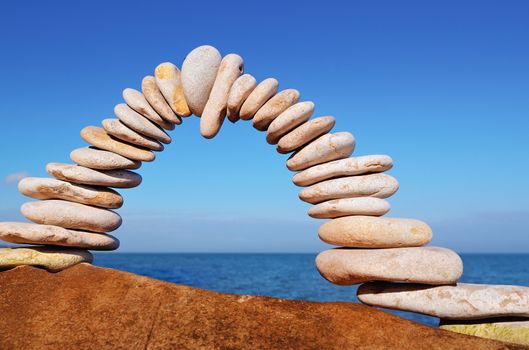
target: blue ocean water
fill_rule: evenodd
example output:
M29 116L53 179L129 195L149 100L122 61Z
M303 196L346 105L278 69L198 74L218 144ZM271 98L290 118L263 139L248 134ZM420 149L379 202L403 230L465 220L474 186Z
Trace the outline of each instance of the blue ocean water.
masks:
M190 254L96 253L94 261L95 265L119 269L162 280L220 292L269 296L290 299L301 299L315 301L356 301L356 286L337 286L328 282L321 277L314 266L315 254ZM461 282L472 283L509 284L529 286L529 254L462 254L465 270ZM415 321L437 327L438 318L410 313L387 310L398 315Z

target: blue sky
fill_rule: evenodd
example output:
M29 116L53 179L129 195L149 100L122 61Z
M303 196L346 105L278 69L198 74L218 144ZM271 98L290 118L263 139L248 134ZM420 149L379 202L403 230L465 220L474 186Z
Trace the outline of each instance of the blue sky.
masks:
M357 139L356 155L382 153L392 155L396 166L389 172L400 181L400 191L391 199L391 216L415 217L427 221L435 231L433 244L446 246L461 252L529 252L529 156L529 48L528 1L472 1L268 2L160 2L110 1L70 2L3 2L0 13L1 44L0 69L1 117L0 220L19 220L18 207L27 200L15 190L17 174L44 176L46 162L69 162L69 151L84 145L78 133L85 125L96 125L112 115L114 105L121 102L121 92L125 87L139 88L142 77L152 73L155 65L168 60L180 66L187 52L203 43L216 46L222 54L239 53L245 60L246 71L260 80L270 77L278 78L281 88L298 88L303 99L316 102L315 115L333 115L338 119L334 131L351 131ZM328 247L317 239L317 228L322 222L306 216L309 205L300 201L284 163L287 158L266 143L264 134L253 129L250 123L225 124L218 136L209 142L199 135L197 118L187 118L172 134L174 141L155 161L140 168L144 181L138 189L124 190L125 206L119 211L125 222L116 233L122 243L121 251L232 252L316 252Z

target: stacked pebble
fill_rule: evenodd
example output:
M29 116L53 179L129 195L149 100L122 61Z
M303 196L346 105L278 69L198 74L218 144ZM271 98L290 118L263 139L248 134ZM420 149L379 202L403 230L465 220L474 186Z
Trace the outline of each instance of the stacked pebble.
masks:
M172 63L162 63L154 70L154 76L146 76L141 83L142 92L129 88L122 91L125 102L114 107L116 118L103 120L102 127L88 126L81 131L81 137L91 146L75 150L70 155L75 164L48 163L46 169L54 178L26 178L19 183L22 194L42 201L23 204L22 213L34 223L0 223L0 238L9 242L72 248L39 248L7 249L0 251L0 269L24 264L39 265L55 272L82 261L92 261L88 250L112 250L118 247L119 241L108 233L120 227L121 217L113 211L124 203L120 194L110 188L131 188L141 184L141 176L131 170L138 169L143 161L149 162L172 141L166 130L172 130L192 113L200 118L200 132L206 138L212 138L218 133L226 117L232 122L252 120L255 129L266 132L266 141L283 154L291 153L286 163L289 170L297 172L292 179L295 185L305 187L299 194L300 199L313 205L308 212L311 217L329 220L320 227L319 236L323 241L339 247L320 253L315 262L321 275L332 283L343 285L364 283L358 290L358 298L366 304L428 314L447 320L461 320L511 316L529 317L529 288L510 286L484 286L457 284L463 272L462 260L455 252L444 248L425 246L432 240L432 231L426 223L410 218L383 218L390 209L387 199L400 188L396 179L383 173L392 168L392 159L385 155L351 156L355 146L355 138L348 132L331 132L336 120L331 116L312 117L315 107L312 101L300 101L300 92L294 89L278 90L279 82L272 77L259 82L249 74L244 74L244 61L239 55L231 54L222 57L218 50L210 46L202 46L193 50L184 60L181 71Z

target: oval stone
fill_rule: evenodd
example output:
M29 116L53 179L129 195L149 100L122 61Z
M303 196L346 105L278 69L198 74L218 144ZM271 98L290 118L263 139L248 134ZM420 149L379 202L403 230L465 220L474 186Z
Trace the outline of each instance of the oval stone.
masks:
M163 151L164 147L161 143L155 140L141 134L128 127L118 119L110 118L102 120L102 125L105 131L109 134L121 140L138 146L147 148L154 151Z
M416 247L425 245L431 241L432 237L432 230L427 224L419 220L403 218L384 218L368 216L347 216L328 221L321 226L319 230L319 236L321 240L329 244L340 246L356 248L385 248Z
M178 125L182 123L181 117L177 116L169 105L160 91L156 82L156 79L152 76L145 76L142 81L142 91L144 96L154 110L163 118L167 121Z
M110 210L62 200L48 200L44 201L30 202L21 205L21 213L28 219L38 224L53 225L71 229L87 230L93 232L110 232L116 230L121 225L122 221L121 217L116 213Z
M315 165L331 161L348 157L351 155L355 147L355 138L350 132L339 132L332 134L326 134L311 142L295 153L287 160L287 168L292 171L299 171Z
M391 196L398 190L399 186L397 180L391 176L384 174L368 174L370 175L355 176L339 178L324 181L303 189L299 194L299 198L304 201L313 204L322 202L333 199L361 197L366 197L368 196L380 198L386 198Z
M33 244L72 247L95 250L116 250L119 246L119 239L107 234L70 230L57 226L17 222L0 222L0 239L8 242L20 244Z
M161 117L152 107L141 92L131 88L127 88L123 90L122 95L127 105L135 111L151 121L160 127L169 130L173 130L175 127L175 125Z
M309 119L314 110L314 103L309 101L300 102L288 108L272 121L267 130L267 135L266 139L269 144L277 144L281 137L282 137L295 128Z
M186 101L181 80L181 74L179 69L173 64L169 62L163 62L155 68L155 78L159 89L173 111L180 117L186 117L192 115Z
M235 80L235 81L230 89L227 102L227 113L228 119L232 122L236 122L239 118L239 112L242 105L246 100L247 98L256 87L257 85L256 79L250 74L244 74Z
M453 284L457 282L463 273L463 265L459 256L449 249L436 247L412 247L410 248L371 249L351 249L343 248L328 250L320 253L316 259L316 266L321 275L330 282L340 285L349 285L372 281L387 281L428 284L432 285Z
M131 171L123 170L100 170L100 171L80 166L61 163L48 163L46 166L46 171L51 175L58 179L66 181L80 184L121 188L132 188L137 186L141 183L142 179L140 175Z
M277 80L273 78L267 78L257 85L256 87L245 100L240 109L239 114L240 119L244 120L248 120L252 119L257 112L271 97L275 95L278 89L279 84Z
M217 49L208 45L204 45L194 49L188 54L183 63L181 75L185 98L191 112L195 115L199 117L201 116L215 81L216 75L222 59L221 55Z
M80 134L83 139L84 140L91 145L104 150L115 153L124 157L134 160L149 162L155 160L155 154L148 150L128 144L110 136L102 128L91 126L89 126L82 129Z
M294 89L287 89L280 92L276 95L271 98L259 109L253 118L253 126L257 129L261 131L265 131L274 119L280 115L284 111L288 108L295 104L299 101L300 94L298 90Z
M277 147L277 152L285 154L295 150L330 131L335 126L335 118L331 116L324 116L309 121L299 126L281 138L278 142Z
M46 269L52 272L57 272L82 262L92 263L93 257L91 253L85 250L77 250L46 247L33 247L31 248L0 248L0 270L5 270L24 265L28 265Z
M70 153L70 158L79 165L93 169L104 170L129 169L137 169L141 166L141 162L135 160L131 160L115 153L91 147L85 147L83 148L78 148Z
M19 192L31 198L44 200L49 199L61 199L79 203L112 209L120 208L123 203L123 199L121 195L112 189L74 184L56 179L48 178L40 178L28 177L21 180L18 185Z
M333 218L354 215L379 216L386 214L390 209L390 204L385 200L373 197L360 197L356 198L344 198L331 200L317 204L310 208L308 212L309 216L316 218Z
M226 116L228 95L232 85L239 76L243 73L244 67L243 59L239 55L233 54L229 54L223 58L219 67L216 78L209 97L202 114L200 122L200 131L203 137L210 139L215 136L219 131Z
M115 106L114 112L121 122L130 128L139 133L147 137L149 137L166 144L170 144L171 140L170 136L162 129L132 109L126 104L122 103Z

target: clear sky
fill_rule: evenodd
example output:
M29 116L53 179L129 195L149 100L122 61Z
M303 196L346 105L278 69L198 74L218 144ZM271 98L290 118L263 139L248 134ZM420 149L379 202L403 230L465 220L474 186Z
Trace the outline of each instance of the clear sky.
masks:
M27 200L16 191L16 179L22 174L45 176L46 162L69 162L69 151L85 145L78 134L85 125L96 125L112 115L114 105L121 102L121 92L125 87L139 88L142 77L153 73L154 66L168 60L180 67L187 52L203 43L215 46L224 54L236 52L245 59L246 71L260 80L270 77L278 78L281 88L298 88L303 99L316 103L316 115L333 115L338 119L334 131L351 131L357 139L356 155L385 153L392 156L396 166L389 172L400 181L400 191L390 199L392 209L389 215L419 218L428 222L434 230L434 244L446 246L461 252L529 252L529 95L529 1L387 1L270 1L262 2L198 1L87 1L83 2L23 1L3 2L0 8L1 137L0 194L0 220L19 220L18 207ZM320 222L305 215L309 205L300 201L284 163L286 159L265 142L264 134L253 129L249 122L227 123L214 140L203 140L198 131L199 118L191 117L171 133L175 141L150 164L142 166L143 183L138 189L124 190L123 225L116 233L122 243L121 251L228 252L316 252L328 247L316 238Z

